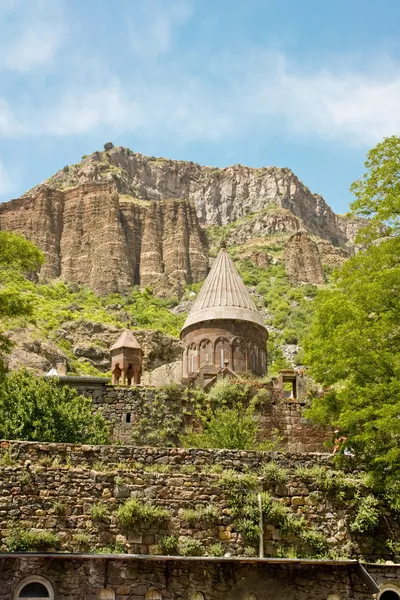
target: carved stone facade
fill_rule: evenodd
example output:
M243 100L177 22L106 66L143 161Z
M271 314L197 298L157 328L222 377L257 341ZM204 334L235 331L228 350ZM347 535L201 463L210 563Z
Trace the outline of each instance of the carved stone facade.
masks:
M261 377L266 374L267 366L266 343L268 334L263 320L250 296L231 259L223 245L182 329L181 336L183 348L183 380L189 380L205 388L212 384L221 376L235 377L237 375L248 371Z

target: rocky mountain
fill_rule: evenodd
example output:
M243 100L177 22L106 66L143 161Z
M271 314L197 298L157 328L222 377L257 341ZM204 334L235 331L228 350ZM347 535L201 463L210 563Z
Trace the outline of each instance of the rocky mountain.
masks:
M64 167L53 176L15 200L0 204L0 229L21 233L45 251L46 261L38 277L45 283L60 279L73 286L87 286L100 296L112 293L124 295L134 287L151 288L160 298L183 297L186 285L203 282L215 249L223 237L244 272L252 265L261 271L248 278L254 294L258 294L272 333L288 340L296 339L296 304L288 297L275 306L282 322L282 310L287 310L286 325L276 327L274 313L274 293L268 294L269 286L278 284L275 276L256 287L266 270L282 264L291 285L311 284L322 285L325 281L325 272L342 264L354 251L354 239L364 221L335 214L321 196L312 193L289 169L272 167L254 168L236 165L225 168L206 167L194 163L144 156L125 148L106 146L110 149L82 157L81 163ZM111 326L107 320L93 325L91 321L59 323L53 327L50 340L32 329L13 328L11 334L16 344L10 365L29 364L38 372L55 365L60 371L70 370L72 360L75 373L81 365L103 372L108 370L108 341L118 333L118 310ZM146 371L158 370L152 376L146 375L149 382L172 377L179 351L176 346L170 356L165 350L165 340L151 334L146 351ZM289 293L280 270L279 285ZM176 309L184 313L188 297ZM130 319L121 318L121 326L131 326ZM90 329L100 327L100 337ZM155 362L150 357L159 355L163 358ZM44 321L41 332L50 330ZM151 318L143 319L152 328Z
M44 281L59 277L69 282L89 284L97 293L124 292L132 285L151 286L160 291L179 289L182 285L203 280L207 272L207 242L203 227L238 225L229 231L229 239L236 244L258 237L282 232L291 233L303 229L337 247L351 246L361 221L335 215L321 196L312 193L290 170L267 167L257 169L236 165L222 169L201 166L193 163L144 156L121 147L84 157L81 163L62 169L52 177L20 198L0 205L0 228L21 233L33 241L46 253L47 261L40 274Z

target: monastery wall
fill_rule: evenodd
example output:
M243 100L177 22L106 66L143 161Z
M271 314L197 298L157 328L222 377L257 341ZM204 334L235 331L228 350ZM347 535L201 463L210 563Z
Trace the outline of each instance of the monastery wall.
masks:
M364 600L374 598L357 575L357 565L289 564L248 563L228 561L216 563L203 561L142 561L134 557L122 559L115 557L80 558L61 556L47 561L44 557L0 557L0 600L10 600L20 582L39 575L51 584L57 600L98 600L99 591L106 588L115 593L116 600L227 600L257 600L265 598L284 600L291 598L298 600ZM382 588L389 585L393 590L400 585L399 566L367 565L368 571Z
M156 388L139 386L128 388L113 386L102 386L86 384L78 387L80 393L93 399L94 405L112 425L113 439L127 445L135 443L136 445L146 443L136 438L132 441L132 431L140 421L143 427L147 420L149 430L160 428L168 421L169 427L165 437L154 436L151 445L166 445L176 446L180 444L179 437L188 425L192 425L195 406L189 395L185 395L185 389L176 387ZM291 400L282 396L280 389L268 388L269 398L257 411L260 424L260 441L275 439L279 442L278 447L289 452L325 452L324 443L329 436L323 428L313 425L303 416L305 402L301 400Z

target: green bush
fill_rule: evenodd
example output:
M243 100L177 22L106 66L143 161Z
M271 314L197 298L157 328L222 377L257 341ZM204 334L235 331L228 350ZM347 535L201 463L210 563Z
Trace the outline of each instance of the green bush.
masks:
M219 512L216 506L210 505L205 506L200 506L195 509L184 509L182 515L183 519L187 521L190 527L195 526L210 526L216 524L219 520Z
M25 529L21 527L15 527L5 539L4 542L8 551L13 552L22 552L36 550L59 549L61 544L58 534L48 531L43 530Z
M371 532L379 525L379 501L374 496L370 494L360 500L356 516L354 520L350 525L351 531L361 533Z
M170 517L169 509L153 505L149 503L139 501L138 498L131 498L118 508L117 515L118 520L122 528L128 530L142 524L146 525L151 524L160 524L167 521Z
M94 522L97 523L102 521L108 514L108 510L107 506L103 503L102 502L98 502L91 507L89 511L89 514Z
M184 447L205 448L226 448L248 450L255 450L259 445L257 438L257 434L259 429L259 425L254 416L254 411L253 407L244 408L240 405L235 408L228 409L222 408L217 409L209 417L205 416L202 418L203 424L203 432L189 432L180 438Z
M165 555L176 555L178 551L178 538L172 535L170 536L164 536L158 543L161 553Z
M256 543L260 536L260 530L259 526L255 524L253 520L244 518L241 518L237 520L235 528L249 543Z
M207 551L207 556L223 557L225 553L225 550L223 545L220 541L210 545Z
M183 556L201 556L205 553L202 545L200 541L196 539L189 538L182 541L179 545L179 553Z
M287 479L287 470L283 467L273 461L262 465L260 474L264 477L267 482L280 483L278 484L284 483Z

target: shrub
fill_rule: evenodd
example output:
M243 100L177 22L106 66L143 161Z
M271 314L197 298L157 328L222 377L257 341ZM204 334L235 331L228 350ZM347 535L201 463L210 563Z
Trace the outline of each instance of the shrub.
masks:
M314 553L321 556L325 554L327 549L327 542L326 538L323 534L312 529L308 529L301 532L300 537L301 541L307 545L312 549Z
M257 449L258 443L256 438L259 426L254 417L254 410L252 407L244 408L241 405L231 409L221 408L217 409L211 416L203 418L203 431L198 433L196 432L189 432L181 438L184 447L207 448L216 448L239 449L246 450Z
M90 539L88 534L83 532L82 532L75 534L73 537L73 539L77 544L81 550L88 550L90 547Z
M286 469L282 467L277 463L272 461L263 465L261 469L261 475L265 478L267 482L280 483L278 484L284 483L287 479L287 473Z
M198 525L206 526L209 525L213 525L217 523L219 519L219 512L216 506L210 505L205 506L201 506L195 509L185 509L182 514L183 518L187 521L190 527Z
M108 510L105 504L101 502L98 502L91 507L89 511L89 514L94 522L97 523L102 521L108 514Z
M251 493L257 486L257 477L251 474L242 474L232 470L225 470L220 477L218 482L226 495L230 505L237 509L242 507L247 504L248 498Z
M67 511L67 507L65 503L59 500L57 500L54 502L52 507L56 515L63 516L65 515Z
M264 519L269 522L277 526L282 533L287 534L299 534L304 529L305 525L304 518L296 516L291 510L280 502L272 499L265 491L261 496L262 498L262 507Z
M244 549L243 555L247 557L255 557L257 556L257 552L255 548L251 546L246 546Z
M354 520L350 525L350 529L354 532L363 533L374 530L377 526L379 522L379 512L378 508L379 502L374 496L370 494L360 500L360 502L356 516Z
M162 554L169 555L176 555L178 550L178 540L176 536L170 535L172 536L165 536L159 541L158 545L160 550Z
M8 551L12 552L36 550L58 549L60 546L60 540L58 534L44 530L35 530L33 529L29 530L19 527L15 527L5 539L4 541Z
M237 519L236 526L237 531L250 543L255 543L259 540L260 534L260 530L259 526L254 523L253 520L245 518Z
M207 551L207 555L210 556L220 557L224 556L225 552L224 546L221 542L217 542L215 543L210 545Z
M114 146L112 142L108 142L104 144L104 150L107 151L108 151L115 147Z
M129 529L141 524L159 524L168 520L170 516L169 511L163 507L155 506L149 503L142 503L136 498L131 498L118 508L117 515L118 520L122 528Z
M182 541L179 546L179 551L182 556L203 556L203 547L200 541L196 539L188 538Z

